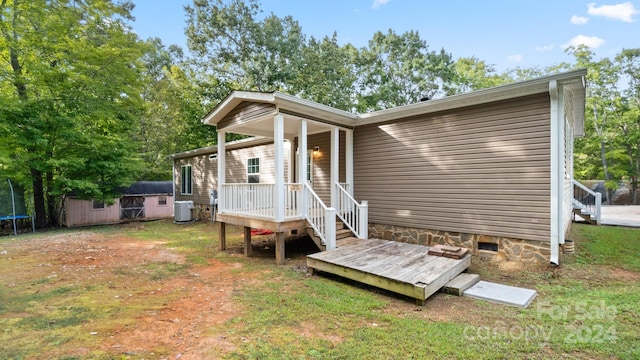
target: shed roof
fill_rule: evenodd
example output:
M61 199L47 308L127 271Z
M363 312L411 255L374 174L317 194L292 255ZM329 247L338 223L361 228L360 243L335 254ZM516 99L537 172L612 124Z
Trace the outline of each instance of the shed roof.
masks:
M163 194L173 195L173 181L138 181L128 187L119 189L117 191L123 195L157 195Z

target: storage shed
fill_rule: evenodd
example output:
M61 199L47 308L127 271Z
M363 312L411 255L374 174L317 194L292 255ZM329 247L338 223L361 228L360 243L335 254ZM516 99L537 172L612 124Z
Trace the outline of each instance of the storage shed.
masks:
M103 201L81 199L72 195L65 197L62 223L67 227L94 225L109 224L140 220L150 220L173 217L173 185L171 181L139 181L126 188L120 189L121 197L114 199L114 203L110 205Z

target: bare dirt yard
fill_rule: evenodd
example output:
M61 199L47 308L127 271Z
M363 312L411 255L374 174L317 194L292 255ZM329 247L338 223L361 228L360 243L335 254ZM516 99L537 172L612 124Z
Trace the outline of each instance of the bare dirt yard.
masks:
M0 315L5 324L13 323L33 332L36 338L22 345L23 338L7 339L13 342L13 346L5 341L1 347L7 357L47 358L122 355L134 357L138 356L195 359L213 355L212 348L224 353L234 347L226 338L208 332L211 327L225 322L240 311L232 299L233 292L250 281L250 273L235 270L243 268L241 263L208 259L205 265L188 265L184 252L166 247L166 242L139 239L119 233L86 230L54 232L27 238L18 237L1 245L0 271L3 290L1 294L17 291L24 294L15 305L3 301L0 308L21 307L23 312ZM40 354L29 352L28 347L43 338L61 343L57 346L37 346ZM144 224L132 224L130 228L144 228ZM73 326L64 326L63 322L74 322ZM66 304L59 298L65 294Z
M575 353L559 344L539 346L515 342L502 343L502 339L472 339L468 336L485 324L499 323L508 329L522 322L524 317L537 321L534 313L526 314L521 310L443 294L434 295L424 308L416 307L412 300L360 285L325 276L311 276L305 265L305 255L316 250L312 242L304 239L292 239L287 242L287 265L275 266L272 239L267 236L253 238L253 258L243 257L239 228L228 239L229 249L223 252L217 249L215 228L210 224L175 225L168 221L107 227L53 231L40 234L0 238L0 359L161 359L274 358L396 358L400 355L432 354L431 358L468 358L476 353L486 358L507 351L522 352L527 359ZM577 269L533 267L520 264L496 265L474 262L474 269L484 277L515 285L538 287L543 298L564 281L605 284L613 279L638 282L638 272L615 268L592 270L588 267ZM611 358L597 347L585 350L588 358ZM432 334L441 333L451 339L442 343ZM486 341L499 340L502 345L487 348Z

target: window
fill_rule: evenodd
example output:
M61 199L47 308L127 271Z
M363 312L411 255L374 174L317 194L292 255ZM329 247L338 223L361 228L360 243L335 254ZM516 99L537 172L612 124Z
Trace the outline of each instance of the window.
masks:
M311 150L310 149L307 153L307 181L311 183L313 182L313 151Z
M185 165L181 167L181 194L184 195L191 195L192 193L192 166L190 165Z
M259 183L260 165L260 159L258 158L249 158L247 164L247 178L248 178L247 182L250 183Z
M159 196L158 199L158 205L161 206L166 206L167 204L167 197L165 196Z
M95 210L102 209L106 208L105 207L105 202L103 201L93 200L92 208Z

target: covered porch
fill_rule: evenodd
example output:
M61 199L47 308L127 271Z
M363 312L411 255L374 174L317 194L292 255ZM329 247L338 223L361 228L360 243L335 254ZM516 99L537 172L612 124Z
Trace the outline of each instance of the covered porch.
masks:
M225 228L226 224L245 226L245 255L251 256L251 228L267 229L276 233L276 263L284 263L284 236L294 230L307 229L317 236L327 250L336 248L336 219L341 220L356 238L367 239L368 209L366 201L358 203L353 197L353 131L356 115L277 92L272 93L236 92L232 93L205 117L203 123L217 126L218 136L217 198L218 212L216 219L220 225L220 244L222 249L226 249ZM231 133L273 139L273 181L263 182L251 173L261 164L247 164L247 175L244 182L226 183L230 170L227 164L225 146L227 133ZM330 148L322 151L330 157L325 182L323 197L318 194L311 179L313 159L313 147L308 144L309 135L328 134ZM284 151L288 142L291 151ZM342 164L343 172L339 172Z

